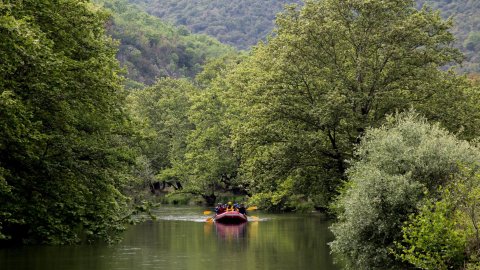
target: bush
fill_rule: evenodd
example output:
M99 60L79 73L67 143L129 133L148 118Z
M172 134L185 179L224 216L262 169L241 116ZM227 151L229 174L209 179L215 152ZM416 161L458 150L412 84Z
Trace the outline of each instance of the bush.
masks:
M344 258L347 266L363 269L401 269L408 266L389 251L403 236L401 227L410 215L417 212L417 206L428 192L430 198L439 197L437 188L450 182L461 173L459 164L470 166L480 159L479 150L467 142L459 140L438 126L427 123L425 119L412 112L387 118L387 124L379 128L368 130L363 140L356 150L357 159L347 173L348 181L333 206L338 215L338 219L331 228L336 238L331 244L332 250Z
M409 220L402 229L403 235L403 241L396 246L401 250L397 257L412 264L421 269L457 269L463 264L464 256L464 250L467 242L465 231L459 230L458 225L453 216L455 215L454 204L446 200L435 202L428 200L421 209L419 215L411 215Z
M463 269L464 265L468 269L479 269L480 265L479 255L480 251L479 227L480 223L477 219L480 211L478 204L480 200L480 175L477 169L465 168L460 175L441 193L440 200L436 201L428 199L417 215L412 215L402 228L403 236L402 242L397 243L398 250L396 252L397 257L412 264L417 268L426 269Z

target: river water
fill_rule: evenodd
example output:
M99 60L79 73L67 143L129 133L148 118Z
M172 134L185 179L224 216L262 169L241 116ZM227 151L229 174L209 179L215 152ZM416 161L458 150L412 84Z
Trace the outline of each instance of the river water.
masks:
M333 264L327 243L332 240L332 235L328 228L329 222L317 214L269 214L258 212L249 213L256 216L252 221L242 225L230 226L204 222L207 217L203 215L203 208L193 207L161 207L154 213L159 218L155 221L148 221L132 226L125 232L124 240L115 245L55 246L35 246L0 249L0 270L35 270L92 270L96 269L109 270L141 270L145 269L192 270L214 269L243 270L257 269L292 270L313 269L332 270L341 269Z

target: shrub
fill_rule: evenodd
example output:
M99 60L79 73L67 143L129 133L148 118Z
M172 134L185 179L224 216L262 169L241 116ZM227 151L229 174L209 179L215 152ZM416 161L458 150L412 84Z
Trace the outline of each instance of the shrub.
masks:
M405 263L388 251L394 248L394 242L403 238L402 226L410 215L418 212L417 206L428 193L431 199L439 196L438 187L452 182L461 172L459 164L470 166L480 159L479 150L467 142L459 140L437 125L428 124L425 119L413 111L387 118L387 123L382 127L368 130L363 140L356 150L357 159L347 173L348 180L333 206L338 215L338 219L331 228L336 238L331 244L332 249L345 260L347 267L365 269L401 269L406 267Z

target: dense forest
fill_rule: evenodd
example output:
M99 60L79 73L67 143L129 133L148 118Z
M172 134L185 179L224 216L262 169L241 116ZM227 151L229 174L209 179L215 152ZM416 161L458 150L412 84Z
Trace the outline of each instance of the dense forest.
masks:
M150 193L157 184L173 186L171 195L192 196L212 205L220 193L244 194L249 203L267 211L322 211L332 218L331 230L336 238L329 245L346 269L478 269L480 265L480 206L480 149L478 143L480 135L480 83L445 67L460 64L465 57L455 43L451 22L430 9L419 9L416 1L350 0L307 1L301 6L288 6L277 16L274 29L267 41L258 43L248 54L239 53L209 37L192 35L184 28L176 28L140 11L126 1L26 0L20 1L0 1L0 132L0 244L67 244L96 241L113 241L139 211L148 211L149 203L157 199ZM465 48L478 48L472 28L465 38ZM131 82L125 86L121 64L127 66ZM453 0L442 6L438 0L438 8L460 8ZM128 87L148 84L136 90Z
M80 2L75 0L53 1L0 1L0 190L0 239L9 239L14 242L64 244L101 239L108 241L115 240L134 211L129 191L137 184L129 172L135 156L128 146L131 131L124 108L126 93L121 86L120 68L115 56L117 48L112 39L105 35L105 23L109 15L87 1Z
M282 10L285 4L300 3L300 1L294 0L264 0L260 1L252 0L233 1L215 0L202 0L198 1L184 0L128 0L132 3L135 3L151 14L164 19L176 25L181 25L185 26L193 32L207 34L216 38L222 42L236 47L240 49L247 49L254 45L260 40L264 40L269 34L273 28L276 14Z
M247 49L254 45L260 40L264 40L270 33L274 27L275 15L282 10L286 4L294 4L302 2L297 0L265 1L246 0L232 1L218 0L214 1L204 0L197 1L185 0L129 0L129 2L138 4L143 9L152 14L177 25L186 27L195 33L201 33L210 35L225 43L241 49ZM467 72L480 72L480 60L478 56L480 52L478 45L480 37L478 31L480 23L480 2L473 0L417 0L418 8L426 4L435 10L440 10L444 18L452 17L454 21L452 31L457 39L456 45L465 55L465 62L460 70Z
M126 76L130 79L128 86L142 86L135 83L151 85L159 78L168 77L194 77L201 69L208 59L217 57L235 51L231 47L224 45L215 39L206 35L192 34L184 27L176 27L153 16L149 15L134 5L129 4L127 0L96 0L95 2L101 4L109 11L112 16L107 27L107 33L120 42L117 58L127 70Z

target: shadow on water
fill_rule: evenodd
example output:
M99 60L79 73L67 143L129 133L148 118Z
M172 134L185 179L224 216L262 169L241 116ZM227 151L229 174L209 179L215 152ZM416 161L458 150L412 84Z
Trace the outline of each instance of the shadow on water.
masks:
M202 215L202 209L192 207L170 208L161 207L156 213L158 220L145 222L131 227L126 231L122 242L112 246L101 245L54 247L50 246L20 247L0 250L0 270L46 269L86 269L90 270L99 269L174 269L199 270L216 268L241 269L312 269L335 270L340 269L333 264L327 243L333 239L328 229L329 223L320 216L313 214L308 215L288 214L277 215L256 213L260 218L258 222L250 222L239 225L226 225L204 222L207 217Z

